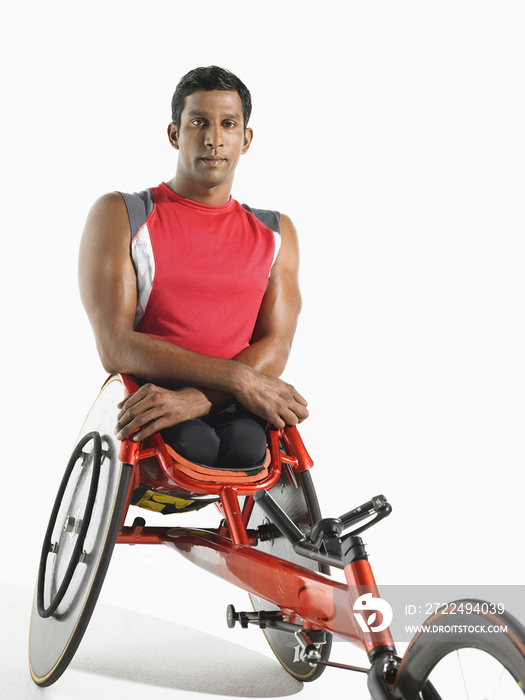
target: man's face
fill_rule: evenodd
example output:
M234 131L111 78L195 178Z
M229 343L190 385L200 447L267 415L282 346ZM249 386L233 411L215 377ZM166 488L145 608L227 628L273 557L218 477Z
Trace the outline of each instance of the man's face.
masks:
M215 91L197 91L186 98L185 105L181 115L180 130L171 124L168 130L170 140L174 148L180 151L177 169L177 178L186 192L203 188L231 187L231 181L240 156L248 150L252 136L251 129L244 129L244 124L241 99L236 91L213 90Z

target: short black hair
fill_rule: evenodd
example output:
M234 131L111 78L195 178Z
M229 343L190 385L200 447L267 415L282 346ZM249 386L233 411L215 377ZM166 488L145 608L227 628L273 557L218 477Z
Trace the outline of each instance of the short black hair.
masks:
M243 112L244 128L246 128L251 114L252 104L250 91L239 78L227 69L213 65L206 67L199 67L191 70L181 78L177 86L171 102L172 114L172 121L180 130L181 115L185 105L185 98L199 90L210 91L215 90L236 91L241 99Z

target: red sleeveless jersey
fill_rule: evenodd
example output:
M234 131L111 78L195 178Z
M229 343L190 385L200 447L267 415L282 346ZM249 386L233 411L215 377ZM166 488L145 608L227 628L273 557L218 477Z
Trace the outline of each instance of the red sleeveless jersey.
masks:
M272 211L252 209L232 199L225 205L209 206L181 197L163 183L158 187L130 195L121 193L128 209L132 238L131 251L137 277L138 301L134 329L204 355L231 359L249 346L272 266L278 252L280 240L279 214Z

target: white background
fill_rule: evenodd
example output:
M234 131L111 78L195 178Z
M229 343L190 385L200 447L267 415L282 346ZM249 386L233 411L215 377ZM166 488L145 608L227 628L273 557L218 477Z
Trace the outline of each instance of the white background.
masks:
M237 173L233 196L256 207L284 210L297 225L301 242L304 309L286 376L308 398L311 416L300 431L315 462L314 476L324 514L337 515L383 492L395 507L392 516L365 537L378 583L524 584L525 574L522 552L525 415L525 209L525 7L521 2L331 1L202 2L93 0L85 3L21 1L1 11L2 108L2 381L3 563L0 580L28 591L33 587L41 539L57 486L84 415L104 378L77 289L76 270L79 240L90 205L104 191L137 191L172 177L177 159L165 136L173 90L180 76L197 65L220 64L237 73L252 91L254 140ZM211 606L199 593L223 585L180 563L170 551L148 553L129 548L115 557L101 600L223 634L222 612L230 589ZM164 590L176 598L180 578L186 599L182 610L163 612ZM195 612L205 604L210 623Z

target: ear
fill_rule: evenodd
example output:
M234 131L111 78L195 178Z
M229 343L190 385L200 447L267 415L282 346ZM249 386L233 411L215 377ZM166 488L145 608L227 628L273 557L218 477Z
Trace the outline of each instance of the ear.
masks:
M173 123L169 123L167 130L168 136L171 146L177 150L179 150L178 133L176 125Z
M250 127L245 129L244 140L244 144L241 151L241 155L247 152L249 148L253 138L253 131Z

